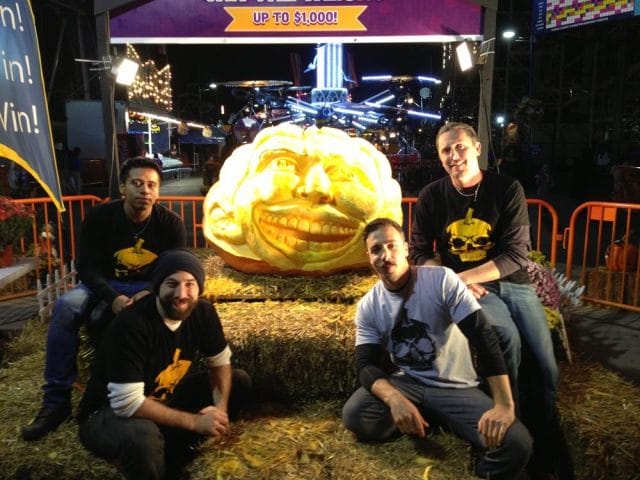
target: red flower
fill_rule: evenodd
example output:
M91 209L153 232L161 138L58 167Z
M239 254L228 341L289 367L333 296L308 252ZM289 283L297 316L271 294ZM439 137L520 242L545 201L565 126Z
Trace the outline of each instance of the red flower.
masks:
M29 231L33 224L33 214L30 208L23 204L14 202L9 197L0 196L0 249L9 244L14 244Z

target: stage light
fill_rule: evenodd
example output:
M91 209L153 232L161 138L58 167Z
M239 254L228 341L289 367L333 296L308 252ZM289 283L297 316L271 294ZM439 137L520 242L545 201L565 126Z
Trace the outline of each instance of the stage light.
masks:
M456 56L458 61L459 67L462 72L469 70L476 64L474 50L471 43L466 41L464 41L456 46Z
M387 81L392 79L392 75L373 75L371 76L364 76L362 77L362 81Z
M433 77L423 76L417 76L418 80L426 82L430 82L436 84L440 84L442 83L441 80L437 79Z
M313 107L312 105L304 103L296 99L289 99L285 101L285 105L292 110L312 115L312 116L316 116L319 114L319 110Z
M409 116L413 116L415 117L432 119L437 120L441 120L441 115L413 110L408 110L407 113Z
M379 118L375 118L363 116L360 116L356 117L356 120L363 123L372 124L376 125L379 124Z
M132 85L134 83L139 66L139 63L132 60L126 57L119 57L115 59L111 57L105 57L101 60L95 60L79 58L73 59L78 62L83 62L92 64L89 70L94 71L99 71L110 70L115 77L116 83L128 86Z
M358 110L341 107L333 107L333 110L339 113L342 113L348 115L362 116L365 112Z
M113 63L111 70L112 74L114 74L116 83L127 86L131 86L134 82L136 78L137 73L139 66L139 64L127 58L122 58L122 59Z
M509 40L515 37L516 33L513 29L514 28L506 28L502 33L502 38Z
M364 102L366 105L378 107L379 106L394 99L396 95L391 94L375 102L367 101Z

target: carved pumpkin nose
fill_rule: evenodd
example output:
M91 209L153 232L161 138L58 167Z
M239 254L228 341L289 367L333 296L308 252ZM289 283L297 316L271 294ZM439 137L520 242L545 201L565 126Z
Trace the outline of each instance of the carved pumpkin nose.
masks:
M304 179L304 183L298 190L299 195L314 202L323 203L328 203L331 199L331 182L324 169L321 164L314 164L308 171Z

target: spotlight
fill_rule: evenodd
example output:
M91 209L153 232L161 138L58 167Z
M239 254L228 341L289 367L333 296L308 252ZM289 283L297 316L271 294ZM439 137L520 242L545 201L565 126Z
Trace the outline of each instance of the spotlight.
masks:
M510 39L514 38L516 33L512 28L506 28L502 33L502 38L509 40Z
M130 86L134 83L137 73L140 64L126 57L119 57L115 59L111 57L103 57L103 60L96 60L77 58L73 59L78 62L83 62L91 64L89 69L92 71L99 71L110 70L115 77L115 82L126 86Z
M475 59L475 49L471 42L464 41L456 46L456 54L460 70L463 72L468 70L472 68L476 62Z
M135 80L139 66L139 64L127 58L122 58L120 61L113 64L111 71L116 77L115 81L119 84L129 86L133 84Z

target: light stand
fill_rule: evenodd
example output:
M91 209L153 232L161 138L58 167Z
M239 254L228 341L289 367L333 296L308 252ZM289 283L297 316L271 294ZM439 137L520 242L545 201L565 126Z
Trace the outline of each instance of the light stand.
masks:
M103 117L105 136L105 157L108 163L109 183L109 197L114 198L120 197L119 186L119 162L115 115L115 83L130 86L135 80L139 64L125 57L119 57L114 59L110 56L103 56L102 60L96 60L76 58L75 61L88 63L92 64L88 70L110 72L101 77L101 92L103 100Z

